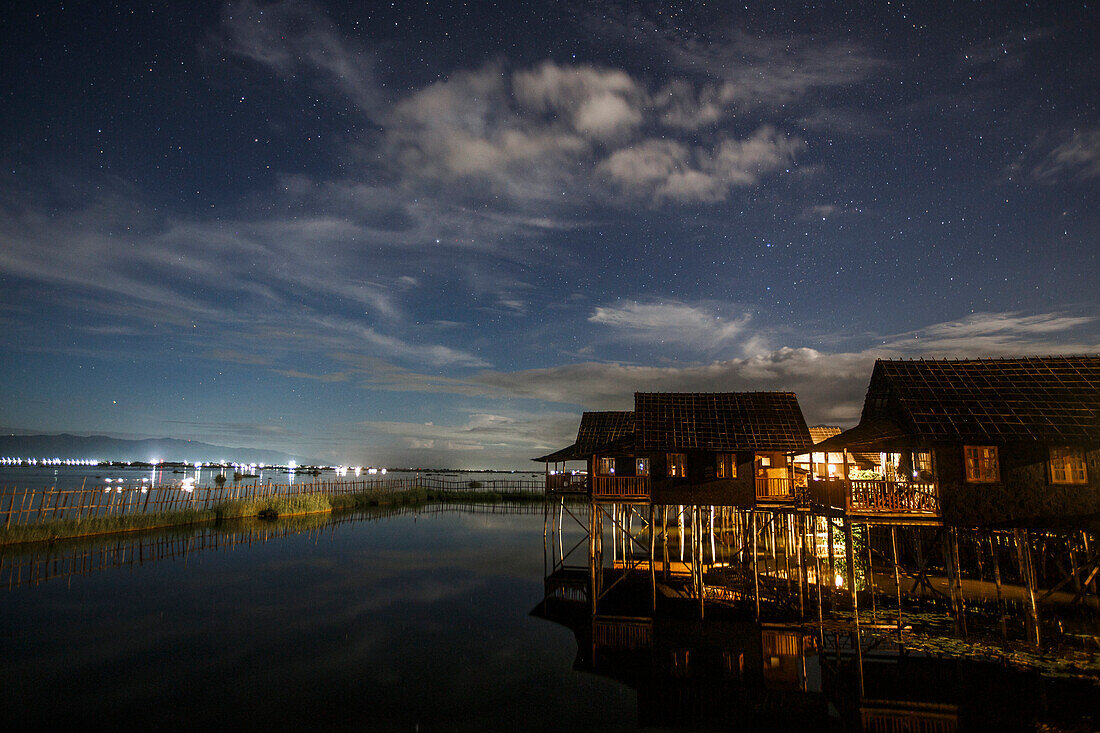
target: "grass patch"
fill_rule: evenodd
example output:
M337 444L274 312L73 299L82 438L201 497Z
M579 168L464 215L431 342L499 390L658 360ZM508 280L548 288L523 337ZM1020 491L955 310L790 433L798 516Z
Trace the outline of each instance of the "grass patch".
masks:
M38 524L21 525L0 529L0 543L9 544L36 542L49 542L67 538L128 532L213 521L217 518L214 510L184 509L178 511L129 515L52 520Z

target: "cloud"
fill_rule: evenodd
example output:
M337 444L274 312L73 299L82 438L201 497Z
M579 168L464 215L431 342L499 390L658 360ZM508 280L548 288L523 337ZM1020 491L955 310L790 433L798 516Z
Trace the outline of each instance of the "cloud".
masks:
M572 438L576 431L576 417L573 413L552 411L527 412L514 411L510 412L468 412L464 421L451 425L446 424L387 421L364 421L356 424L356 429L377 436L388 436L404 448L427 451L461 453L491 450L496 454L508 456L514 459L526 459Z
M393 358L437 365L484 367L488 363L464 349L441 343L422 343L423 331L410 338L398 297L419 280L393 273L393 285L382 267L402 270L406 261L398 257L380 258L375 266L355 239L375 241L369 230L324 215L294 219L208 221L168 218L149 212L128 185L104 180L95 194L73 185L69 194L61 189L35 192L9 189L0 210L0 272L48 287L41 291L45 300L82 315L95 328L103 315L112 318L118 335L179 337L202 346L198 351L221 361L277 364L292 347L332 350L359 348ZM49 216L46 199L77 198ZM365 269L372 272L371 280L348 275ZM35 318L33 312L15 318Z
M1058 144L1048 151L1031 170L1032 177L1044 183L1073 179L1080 180L1089 180L1100 177L1100 127L1083 130L1074 130L1067 140Z
M624 136L641 123L643 118L641 108L646 97L643 87L626 73L618 70L603 69L585 65L565 67L546 61L534 70L517 72L513 78L513 89L519 103L537 112L561 115L570 121L574 131L599 139L614 139Z
M461 379L433 380L411 372L389 372L388 381L371 383L372 388L452 393L481 397L529 399L547 403L576 405L581 409L631 409L634 391L796 391L808 422L856 423L875 358L971 358L1056 353L1099 353L1098 317L1054 313L1027 315L1012 312L978 314L956 321L933 324L917 331L868 339L861 349L833 354L806 347L785 346L739 358L664 367L612 363L590 362L518 371L481 371ZM691 329L703 317L697 309L627 308L601 311L600 319L630 329L663 331L678 322Z
M690 202L713 202L725 199L732 188L757 185L763 176L791 163L805 144L798 138L782 135L770 126L763 126L746 139L723 138L712 148L692 147L670 140L652 139L643 141L635 146L614 151L599 167L606 177L626 193L659 201Z
M705 351L724 348L744 340L746 327L752 317L746 313L730 318L724 318L718 313L701 307L680 303L641 303L633 302L614 306L598 306L589 318L589 322L613 328L623 338L661 344L681 344Z
M662 97L669 100L665 110L677 110L670 118L692 127L710 124L728 112L796 103L817 91L858 84L887 67L887 63L862 44L846 40L823 39L817 34L784 33L781 37L749 32L739 25L708 24L705 31L693 32L681 24L674 25L662 16L647 16L647 9L629 5L629 9L610 7L582 18L589 34L603 37L628 46L637 58L658 60L686 79L707 81L691 85L666 88Z
M384 99L375 71L375 59L368 49L356 46L328 19L323 10L311 3L286 0L274 3L259 3L246 0L227 4L222 15L222 46L230 52L272 69L286 82L294 82L301 76L312 76L315 82L329 88L336 88L355 103L359 110L372 119L373 111L382 108Z
M1089 316L1073 316L1060 313L1048 313L1027 315L1017 312L977 313L960 320L938 324L891 337L883 341L885 348L907 352L918 352L924 355L959 358L974 356L1017 356L1025 354L1076 354L1100 352L1100 342L1095 335L1096 318Z

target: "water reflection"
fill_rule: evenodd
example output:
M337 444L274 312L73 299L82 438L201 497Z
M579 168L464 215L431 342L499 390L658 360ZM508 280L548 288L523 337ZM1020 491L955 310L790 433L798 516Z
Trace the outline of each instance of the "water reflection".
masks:
M0 589L13 589L121 569L131 569L163 561L184 561L196 554L244 550L270 542L304 534L313 542L332 536L345 525L386 518L431 516L445 514L514 516L542 514L542 508L536 505L430 503L425 505L381 507L337 515L315 514L288 517L274 521L255 519L228 520L220 523L196 527L188 526L52 543L34 543L26 545L0 546Z
M855 730L1030 730L1039 725L1089 730L1098 722L1100 627L1097 614L1095 537L1077 531L1021 530L976 533L924 524L854 525L839 519L796 512L752 512L729 507L559 502L548 504L544 527L544 598L532 614L570 628L578 645L574 667L625 682L636 690L639 722L650 726L711 729L788 729L810 725Z

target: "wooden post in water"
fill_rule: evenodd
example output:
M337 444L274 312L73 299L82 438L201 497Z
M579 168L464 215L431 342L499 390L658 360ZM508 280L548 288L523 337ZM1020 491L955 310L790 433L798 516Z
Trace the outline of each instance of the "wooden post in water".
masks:
M873 566L873 559L871 529L871 524L865 524L865 528L868 560L868 586L871 602L872 619L873 623L877 623L877 605L875 597L875 586Z
M997 546L994 542L994 535L992 531L989 534L989 543L995 581L998 608L1000 625L1003 641L1007 641L1007 637L1006 604L1003 596L1001 574L999 564L999 551Z
M28 496L29 489L25 488L23 494L23 498L21 502L21 506L19 514L19 520L24 520L24 508L26 504ZM26 524L25 520L22 524Z
M805 620L805 598L808 592L806 572L806 555L805 546L806 542L805 521L805 517L800 514L797 517L798 544L799 560L798 567L799 579L798 577L799 598L800 620ZM806 660L803 654L803 665Z
M754 592L756 620L760 621L760 589L758 569L758 551L757 540L756 511L752 509L751 520L752 544L752 570L754 582Z
M1033 640L1036 647L1041 646L1041 637L1038 611L1034 593L1035 578L1032 563L1027 530L1015 528L1014 532L1016 540L1017 552L1020 571L1028 592L1028 606L1030 619L1033 629Z
M850 587L853 612L858 625L858 596L856 584L854 543L854 537L851 519L845 516L844 523L846 542L846 562L848 566L848 580Z
M964 623L962 619L962 611L959 598L959 588L954 551L953 534L952 529L948 528L944 531L943 548L943 553L945 568L947 574L952 612L955 621L956 633L962 634Z
M820 557L820 553L817 547L817 518L813 516L812 520L814 525L814 555L817 597L818 617L819 628L823 628L823 598L822 573Z
M897 627L899 638L901 637L903 628L902 613L902 595L900 583L900 575L899 560L897 548L897 540L896 525L890 525L892 549L897 600Z
M656 581L655 558L656 541L655 516L654 504L650 503L649 508L649 558L651 589L651 610L654 614L656 610Z
M966 606L962 583L961 568L960 549L957 528L952 527L949 532L951 543L955 569L954 573L956 582L959 611L959 619L961 628L961 632L964 636L967 634L966 613Z
M836 590L835 578L834 531L832 517L825 515L825 519L827 526L827 545L829 568L829 575L828 582L830 589L830 598L831 606L835 612L836 600L835 596Z

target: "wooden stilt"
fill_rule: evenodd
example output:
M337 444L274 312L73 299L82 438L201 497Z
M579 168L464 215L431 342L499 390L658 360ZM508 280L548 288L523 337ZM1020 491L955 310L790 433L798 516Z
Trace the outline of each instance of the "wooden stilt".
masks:
M873 559L871 535L871 526L865 523L865 536L867 547L868 566L867 571L868 588L871 600L872 621L877 624L877 605L875 597L875 586L873 566Z
M846 517L844 520L844 526L846 538L846 562L848 566L848 581L851 594L852 608L856 623L858 626L858 595L856 581L854 543L854 537L851 519Z
M827 524L827 541L828 561L829 565L828 572L828 582L830 589L830 604L835 612L836 600L835 595L836 589L835 578L836 574L835 570L834 537L832 517L826 516L825 520Z
M760 617L760 590L758 568L758 554L756 524L756 512L752 511L750 520L751 524L752 542L752 571L754 583L754 593L756 620L759 621Z
M655 524L655 511L654 506L650 503L649 510L649 558L651 589L651 611L655 613L656 609L656 581L655 558L656 537Z
M899 560L897 548L897 527L892 525L890 528L894 570L894 576L896 588L897 614L897 628L900 640L903 630L903 613Z
M993 533L990 533L988 539L994 575L1000 626L1003 641L1007 641L1007 630L1006 607L1002 587L1002 583L999 562L999 552L995 542Z
M1041 646L1041 637L1037 605L1035 599L1034 576L1028 535L1027 530L1018 529L1014 530L1020 574L1027 589L1028 611L1032 629L1031 639L1036 647Z

